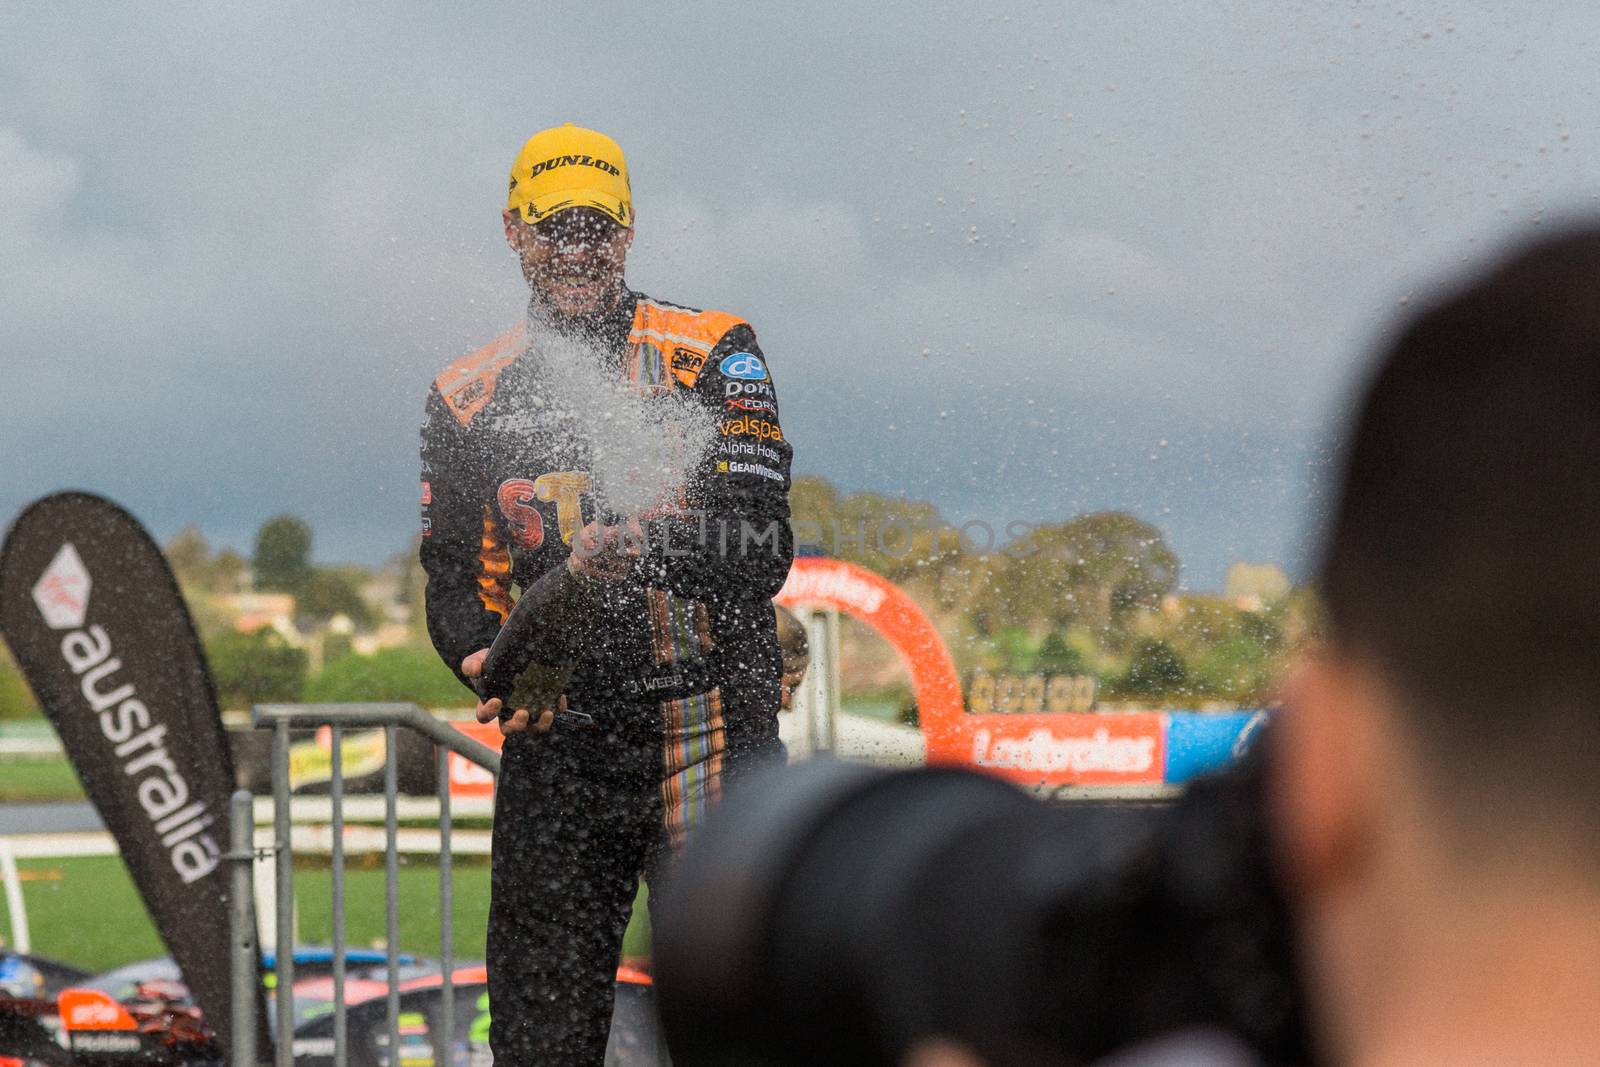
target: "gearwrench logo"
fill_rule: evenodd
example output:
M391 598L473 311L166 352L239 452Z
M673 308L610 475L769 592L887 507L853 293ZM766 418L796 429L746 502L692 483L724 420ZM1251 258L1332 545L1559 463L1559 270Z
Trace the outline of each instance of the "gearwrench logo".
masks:
M90 576L73 544L67 541L62 547L32 589L33 598L47 624L54 629L80 629L84 625L92 583Z

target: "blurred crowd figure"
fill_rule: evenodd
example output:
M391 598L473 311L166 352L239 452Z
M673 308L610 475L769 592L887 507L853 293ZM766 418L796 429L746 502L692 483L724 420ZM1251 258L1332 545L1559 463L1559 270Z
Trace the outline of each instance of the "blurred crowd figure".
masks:
M1359 395L1346 441L1315 578L1327 612L1326 639L1304 656L1289 680L1272 753L1271 825L1297 925L1323 1060L1349 1066L1600 1063L1600 514L1600 228L1586 227L1515 251L1403 323ZM1224 1034L1179 1035L1114 1060L1119 1067L1249 1062ZM979 1062L957 1045L926 1045L908 1058L915 1067L973 1067Z
M791 709L794 693L803 680L810 661L809 641L804 623L792 612L780 604L774 602L777 638L781 660L780 704L783 709Z

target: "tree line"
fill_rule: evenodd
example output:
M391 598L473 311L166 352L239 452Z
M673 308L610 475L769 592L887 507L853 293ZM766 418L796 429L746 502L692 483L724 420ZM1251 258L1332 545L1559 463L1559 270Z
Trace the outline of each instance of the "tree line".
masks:
M312 561L313 531L299 516L278 515L261 524L249 558L229 549L214 550L197 526L185 527L163 547L198 630L222 709L244 709L261 702L410 700L432 707L470 706L470 695L434 653L418 620L406 642L368 655L355 655L350 634L329 631L328 623L342 615L356 634L368 632L382 620L360 589L377 571L354 565L318 565ZM293 597L294 640L267 625L242 633L229 598L245 592L280 593ZM0 642L0 719L38 716L39 708L19 670ZM420 576L415 574L415 550L395 556L382 569L396 574L401 602L414 602L420 614ZM312 647L320 648L322 664L313 667Z
M431 648L420 624L420 583L415 571L415 550L397 555L379 570L395 574L400 602L414 609L407 641L366 655L355 654L350 633L330 631L329 622L342 615L355 633L367 632L380 622L379 610L364 597L361 586L377 572L357 565L317 565L312 561L313 530L295 515L278 515L266 521L258 531L248 569L251 591L292 595L294 627L306 638L299 644L267 625L243 633L222 610L222 597L242 591L244 572L235 567L230 552L211 553L198 529L182 531L167 547L168 557L196 617L222 708L243 708L262 702L412 701L431 707L471 706L470 696ZM321 664L312 664L311 644L321 651Z
M870 492L845 493L823 478L796 478L790 500L800 539L815 538L815 548L878 572L906 589L932 617L964 675L975 669L1092 676L1103 701L1186 706L1217 704L1253 705L1268 701L1288 651L1314 623L1315 603L1306 589L1286 589L1245 606L1223 595L1177 595L1182 565L1159 528L1125 511L1096 512L1054 522L984 524L975 533L946 520L933 503Z
M1299 588L1247 607L1222 596L1176 595L1182 566L1159 528L1124 511L1107 511L1038 524L959 530L933 503L870 492L845 492L821 477L799 477L792 483L791 508L800 549L838 556L877 572L905 588L935 620L960 669L1093 677L1102 702L1185 706L1267 702L1287 652L1315 620L1309 592ZM360 590L374 569L313 563L313 529L297 515L278 515L261 524L249 559L229 549L214 550L197 527L186 527L164 547L196 622L225 709L268 701L414 700L427 706L467 706L471 696L439 660L425 634L416 541L384 565L411 617L408 640L368 656L354 655L349 635L327 631L330 620L342 615L359 634L381 621ZM845 628L846 690L908 701L903 671L858 628ZM225 598L249 590L293 596L295 628L317 640L322 662L314 671L309 648L267 627L240 633ZM37 714L37 705L0 645L0 718Z

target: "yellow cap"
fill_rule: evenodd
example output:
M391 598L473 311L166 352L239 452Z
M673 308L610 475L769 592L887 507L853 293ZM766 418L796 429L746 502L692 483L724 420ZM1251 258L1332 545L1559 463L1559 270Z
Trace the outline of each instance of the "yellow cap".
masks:
M594 207L621 225L628 226L632 223L631 195L623 153L615 141L601 133L568 123L536 133L521 149L511 169L507 209L517 213L530 224L574 207Z

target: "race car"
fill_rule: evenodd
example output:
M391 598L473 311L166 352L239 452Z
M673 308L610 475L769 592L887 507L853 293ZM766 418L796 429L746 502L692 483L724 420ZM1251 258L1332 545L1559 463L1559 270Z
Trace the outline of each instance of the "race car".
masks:
M167 957L135 962L94 977L60 993L56 1007L60 1025L57 1040L72 1051L74 1064L167 1064L220 1063L224 1055L172 959ZM332 951L324 947L297 948L294 1007L297 1025L332 1012L333 1006ZM353 950L347 953L346 996L356 1000L387 993L387 954L372 950ZM401 981L437 973L437 964L421 956L399 955ZM263 985L268 991L269 1030L276 1005L274 970L263 971ZM263 961L268 969L276 963L270 952Z
M187 989L180 984L156 981L140 986L136 997L122 1003L101 990L80 987L63 990L57 1001L66 1044L74 1063L88 1067L115 1064L176 1064L221 1063L222 1055L213 1033L204 1022L197 1007L186 1000Z
M75 1062L57 1040L58 1022L56 1001L32 997L15 997L0 993L0 1067L65 1067Z
M77 983L106 993L118 1001L136 1000L145 992L155 991L186 1001L190 998L187 988L175 989L173 985L182 986L182 974L171 956L134 962ZM294 1005L296 1026L333 1008L333 954L331 948L320 946L302 946L295 951ZM353 949L346 950L346 1003L387 991L387 956L383 950ZM401 982L439 972L439 964L430 958L409 953L398 954L398 974ZM268 993L269 1024L276 1005L276 956L270 951L263 954L263 985Z
M222 1064L225 1055L168 958L127 965L61 991L56 1000L0 998L0 1067L112 1067L118 1065ZM402 955L399 1047L396 1057L389 1056L387 960L381 950L349 952L345 987L349 1067L487 1067L494 1061L488 1045L489 1015L486 972L480 964L454 970L454 1032L442 1044L436 1036L442 1024L442 978L432 960ZM641 969L626 965L617 971L615 1004L606 1060L608 1067L670 1067L656 1016L652 980ZM296 951L295 1010L295 1063L301 1067L330 1067L333 1063L333 988L331 951L309 948ZM450 1049L445 1060L438 1059L439 1046Z
M381 993L371 999L351 1005L347 1011L348 1067L489 1067L494 1061L488 1042L490 1020L485 969L480 966L454 970L454 1008L452 1032L440 1041L443 999L441 975L432 975L402 984L397 1055L390 1057L387 997ZM671 1067L656 1015L652 978L632 966L622 966L617 972L614 1011L605 1062L608 1067ZM332 1067L334 1060L333 1018L323 1017L295 1031L295 1062L298 1067Z
M53 1000L63 988L83 982L88 976L88 972L48 958L0 949L0 995L16 998L39 998Z
M59 1041L60 1024L56 999L61 990L84 980L88 972L46 958L0 950L0 1067L49 1067L73 1062Z

